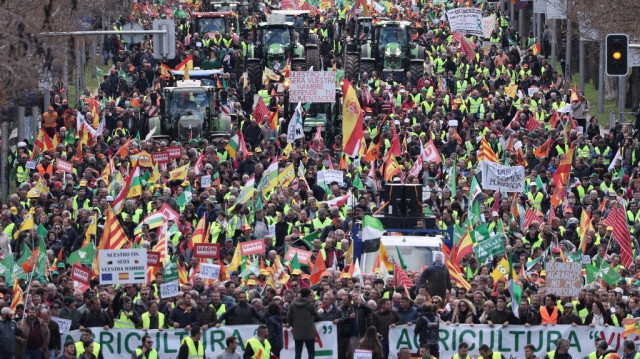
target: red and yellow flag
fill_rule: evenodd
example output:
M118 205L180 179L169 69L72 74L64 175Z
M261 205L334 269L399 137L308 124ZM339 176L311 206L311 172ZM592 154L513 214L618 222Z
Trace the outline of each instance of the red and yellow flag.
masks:
M355 91L348 80L344 80L342 91L343 91L343 131L343 152L352 157L356 156L359 150L360 140L363 136L363 112L361 108Z
M480 147L478 155L478 161L486 160L492 162L499 163L499 161L495 153L486 139L486 138L483 137L480 144Z

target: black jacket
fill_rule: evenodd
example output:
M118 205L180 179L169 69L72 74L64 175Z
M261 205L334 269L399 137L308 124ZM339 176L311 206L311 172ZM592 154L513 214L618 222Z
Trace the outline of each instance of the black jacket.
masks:
M436 296L436 295L442 298L446 298L446 290L451 288L451 284L449 272L447 268L443 266L430 266L424 270L421 275L418 283L417 288L419 288L426 282L427 290L431 297Z

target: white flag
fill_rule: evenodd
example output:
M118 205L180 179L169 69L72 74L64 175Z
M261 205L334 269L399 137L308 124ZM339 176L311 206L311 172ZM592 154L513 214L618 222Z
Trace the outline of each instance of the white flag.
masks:
M302 119L302 107L300 101L296 107L296 108L293 116L289 123L287 137L287 143L293 143L297 139L304 138L303 126Z

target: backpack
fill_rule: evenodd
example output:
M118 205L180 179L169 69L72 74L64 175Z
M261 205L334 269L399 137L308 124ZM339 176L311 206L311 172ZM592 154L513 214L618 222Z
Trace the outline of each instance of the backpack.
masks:
M439 321L437 316L434 321L429 320L427 316L420 317L426 322L426 329L423 329L419 334L419 341L420 345L426 344L429 345L434 345L438 344L439 336Z

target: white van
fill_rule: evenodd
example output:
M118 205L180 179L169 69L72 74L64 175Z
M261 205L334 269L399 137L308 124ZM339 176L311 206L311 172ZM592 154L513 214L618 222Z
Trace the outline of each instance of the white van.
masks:
M407 266L406 271L422 271L422 267L431 265L433 252L437 251L441 251L443 235L431 236L389 235L388 235L381 236L381 242L385 247L390 260L394 260L398 261L398 250ZM372 273L376 259L379 255L379 251L362 254L361 270L365 273Z

